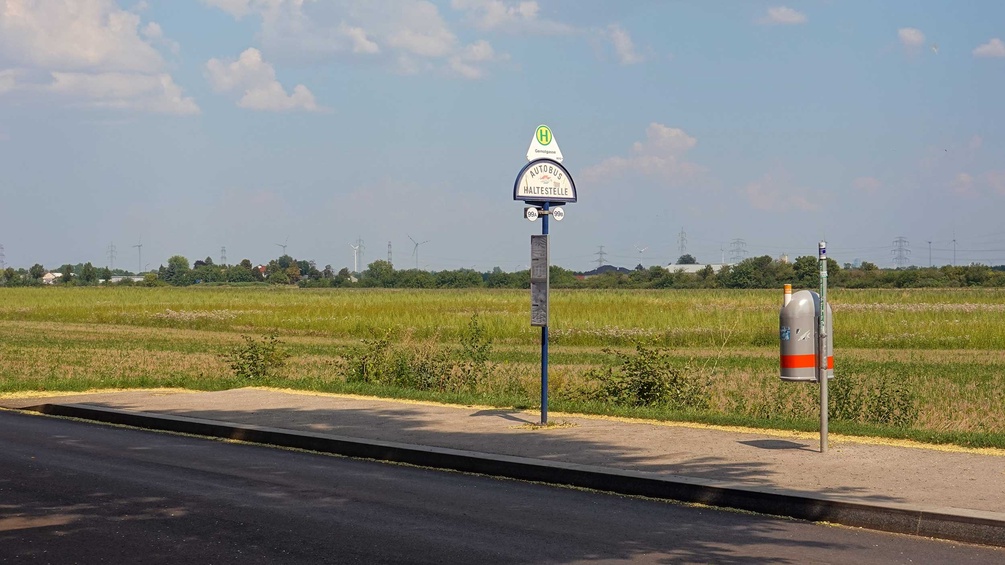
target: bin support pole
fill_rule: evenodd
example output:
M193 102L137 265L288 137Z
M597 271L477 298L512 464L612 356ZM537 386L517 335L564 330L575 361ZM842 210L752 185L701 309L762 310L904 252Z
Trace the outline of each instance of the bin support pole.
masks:
M827 377L829 353L827 349L826 321L827 311L827 272L826 241L819 241L820 304L817 350L818 354L817 365L817 378L820 388L820 453L826 453L828 448L828 381Z

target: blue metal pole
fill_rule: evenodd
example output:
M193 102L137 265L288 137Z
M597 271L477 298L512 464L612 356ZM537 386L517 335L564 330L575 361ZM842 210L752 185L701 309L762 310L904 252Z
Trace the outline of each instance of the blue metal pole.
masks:
M548 419L548 343L549 339L547 322L550 322L550 275L546 290L548 297L549 316L544 326L542 326L541 339L541 424L546 426ZM545 202L543 206L544 211L542 225L542 235L548 236L549 232L549 202ZM550 256L546 267L550 270Z

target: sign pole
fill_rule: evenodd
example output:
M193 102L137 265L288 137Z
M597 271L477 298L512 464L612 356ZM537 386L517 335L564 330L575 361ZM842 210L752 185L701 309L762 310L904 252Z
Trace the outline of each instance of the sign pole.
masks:
M817 351L818 351L817 368L817 375L820 386L820 453L826 453L828 446L828 384L827 379L829 352L827 350L826 320L827 308L827 269L826 242L822 240L819 244L820 303Z
M549 337L548 318L541 329L541 424L545 426L548 422L548 345ZM542 220L542 235L547 237L549 234L549 202L545 202L542 207L544 212ZM550 276L545 292L550 295ZM550 270L550 257L548 257L549 261L545 264L546 269Z

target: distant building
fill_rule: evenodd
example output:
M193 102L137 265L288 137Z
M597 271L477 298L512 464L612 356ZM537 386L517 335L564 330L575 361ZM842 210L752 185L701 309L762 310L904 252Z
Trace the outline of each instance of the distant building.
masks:
M112 276L107 282L114 283L118 283L126 279L130 279L134 282L144 282L144 276Z
M729 264L671 264L666 266L666 269L671 272L682 272L692 274L696 274L702 271L707 267L712 267L714 273L718 273L725 267L733 266Z
M52 284L62 277L62 273L47 272L42 278L42 282L45 284Z

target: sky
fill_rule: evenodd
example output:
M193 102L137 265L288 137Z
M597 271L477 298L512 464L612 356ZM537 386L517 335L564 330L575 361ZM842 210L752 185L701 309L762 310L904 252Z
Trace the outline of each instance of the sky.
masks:
M550 127L579 193L561 222L551 222L551 263L586 271L598 265L667 265L686 252L705 264L763 255L815 256L818 241L827 240L829 256L842 264L868 260L879 265L1005 264L1005 1L811 1L403 0L0 0L0 242L7 267L87 262L131 270L154 269L173 255L220 260L263 263L282 254L352 269L356 241L364 242L358 268L391 254L395 268L526 270L530 236L542 227L523 218L523 202L513 201L513 185L539 123Z

